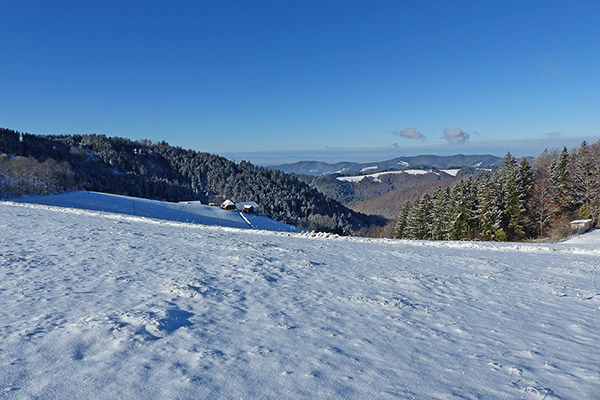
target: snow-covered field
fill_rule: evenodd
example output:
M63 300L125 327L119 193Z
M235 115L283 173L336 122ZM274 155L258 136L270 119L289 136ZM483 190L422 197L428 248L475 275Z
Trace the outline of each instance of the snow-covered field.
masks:
M362 168L360 172L362 173L370 170L374 170L378 168L378 166L370 166Z
M447 174L452 176L456 176L460 170L461 169L442 169L439 171L441 171Z
M363 175L345 176L337 177L337 180L349 182L357 183L361 181L366 178L373 178L377 182L382 182L378 177L385 175L401 174L418 175L422 175L431 173L435 173L430 170L410 169L404 169L406 170L388 171L382 172Z
M205 226L83 210L0 202L0 397L10 399L112 399L116 398L159 399L349 398L362 399L406 398L429 399L598 399L600 395L600 276L600 249L597 231L566 243L549 245L403 241L329 237Z
M255 229L290 232L299 232L298 227L275 221L267 217L230 210L226 211L218 207L203 205L198 202L188 202L174 203L103 193L82 191L54 195L25 197L19 198L17 202L108 212L136 216L174 221L195 223L245 229Z

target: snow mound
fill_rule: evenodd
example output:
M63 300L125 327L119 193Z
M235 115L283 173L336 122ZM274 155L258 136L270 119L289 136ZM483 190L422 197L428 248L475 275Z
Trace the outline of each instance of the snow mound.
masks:
M451 399L597 399L600 392L598 357L600 353L600 291L595 274L600 268L600 254L597 244L534 244L402 241L233 229L85 210L0 202L0 397L7 399L52 398L70 399L155 398L238 398Z

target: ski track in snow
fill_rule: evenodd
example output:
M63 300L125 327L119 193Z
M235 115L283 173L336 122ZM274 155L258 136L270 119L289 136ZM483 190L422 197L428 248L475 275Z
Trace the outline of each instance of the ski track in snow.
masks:
M129 398L269 398L566 399L598 399L600 392L600 278L594 283L594 271L600 270L599 240L574 240L561 244L532 244L400 241L270 232L205 226L88 211L0 202L0 398L96 399Z

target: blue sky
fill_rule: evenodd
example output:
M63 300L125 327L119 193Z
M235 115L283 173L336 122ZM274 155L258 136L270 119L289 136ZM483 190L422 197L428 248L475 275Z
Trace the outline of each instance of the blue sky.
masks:
M111 136L164 140L183 147L265 162L267 155L305 158L357 158L426 153L525 152L526 144L537 143L529 152L537 153L544 145L600 137L600 3L596 1L238 1L93 1L24 1L0 1L0 126L35 133L101 133Z

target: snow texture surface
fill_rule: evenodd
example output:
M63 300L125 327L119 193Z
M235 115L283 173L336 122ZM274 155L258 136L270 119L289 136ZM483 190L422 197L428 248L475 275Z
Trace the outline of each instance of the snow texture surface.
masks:
M600 251L597 230L562 244L502 244L381 240L223 228L73 209L3 202L0 211L0 398L91 399L308 398L380 399L393 398L442 399L598 399L600 392L600 297L595 273L600 269Z

